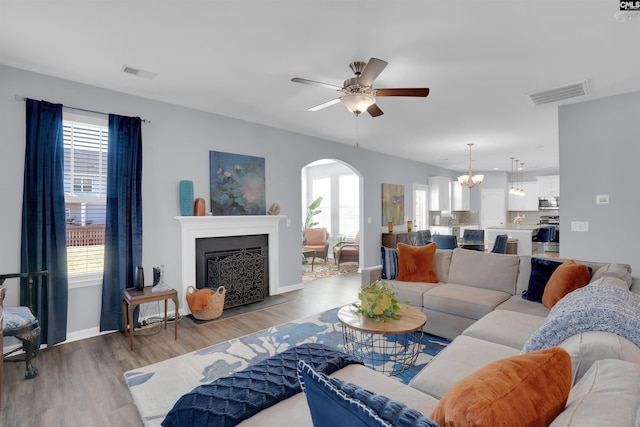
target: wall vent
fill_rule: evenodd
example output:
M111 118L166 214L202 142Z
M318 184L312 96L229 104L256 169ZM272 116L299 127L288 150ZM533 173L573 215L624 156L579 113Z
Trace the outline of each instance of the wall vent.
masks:
M121 71L125 73L137 76L143 78L148 79L152 79L156 77L158 73L155 73L148 71L143 70L133 67L127 65L123 65Z
M589 93L586 79L578 82L572 83L557 87L529 94L528 95L532 102L536 105L540 105L559 101L585 95Z

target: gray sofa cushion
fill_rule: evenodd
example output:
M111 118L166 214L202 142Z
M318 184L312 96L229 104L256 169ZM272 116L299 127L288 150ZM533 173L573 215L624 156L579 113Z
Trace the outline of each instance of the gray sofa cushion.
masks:
M606 264L594 270L591 278L591 282L594 282L603 278L608 277L617 278L623 280L628 286L630 288L632 281L630 273L630 266L625 264Z
M532 334L545 322L545 317L505 310L496 310L483 317L463 331L463 335L469 336L488 341L512 347L520 351L524 345Z
M451 250L443 250L437 249L435 257L435 270L437 275L440 282L445 283L449 283L449 275L450 267L453 251Z
M514 348L497 344L471 337L460 335L448 346L443 350L409 382L410 386L438 399L442 397L454 384L481 368L497 360L517 355L521 352Z
M550 310L541 303L524 300L521 295L516 295L511 297L506 301L497 306L495 310L507 310L539 316L546 317L549 313Z
M516 290L516 282L520 260L519 256L488 253L463 249L455 249L452 256L448 282L456 284L488 289L505 292L513 295Z
M570 337L559 345L569 352L572 362L573 383L578 382L582 377L591 367L596 360L609 359L616 359L628 361L636 363L640 365L640 349L630 341L618 335L606 332L594 331L590 331L577 334Z
M469 318L474 319L478 319L494 310L496 306L505 301L511 296L511 294L495 290L481 288L477 287L449 283L439 285L426 292L423 297L423 306L426 308Z
M582 426L601 426L630 427L639 425L638 415L640 410L640 366L634 363L612 359L597 360L578 383L572 388L564 411L560 413L549 427Z
M420 308L423 306L423 297L425 292L439 285L434 283L416 282L409 282L394 280L385 280L391 287L397 291L398 299L401 303L403 303Z

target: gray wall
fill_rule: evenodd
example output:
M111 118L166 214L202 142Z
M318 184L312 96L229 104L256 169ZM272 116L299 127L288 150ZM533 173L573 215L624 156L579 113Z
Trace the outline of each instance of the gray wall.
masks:
M21 208L25 131L25 104L14 100L15 95L45 100L69 106L151 119L151 124L143 125L143 266L150 271L152 266L165 264L167 282L179 288L180 272L180 227L174 216L179 215L178 185L179 180L193 180L195 196L208 199L209 150L215 150L264 157L266 161L266 195L267 207L277 201L292 223L289 228L281 221L279 262L281 287L296 286L301 283L300 253L301 247L301 168L313 161L326 158L336 159L352 165L363 176L361 241L364 255L364 266L379 264L381 201L381 183L405 184L405 203L407 215L412 215L412 183L426 183L429 175L454 176L451 171L362 149L225 117L3 66L0 66L0 201L0 271L6 273L17 272L19 268ZM95 287L70 289L69 333L97 328L99 316L100 288ZM7 298L7 305L16 305L18 293L11 291Z
M640 228L636 227L637 215L640 211L640 189L637 178L640 161L640 91L566 106L559 107L560 168L561 218L561 256L567 258L630 263L636 275L640 272L640 263L638 247L640 240ZM589 232L571 231L571 221L588 221ZM610 205L596 205L597 194L610 194Z

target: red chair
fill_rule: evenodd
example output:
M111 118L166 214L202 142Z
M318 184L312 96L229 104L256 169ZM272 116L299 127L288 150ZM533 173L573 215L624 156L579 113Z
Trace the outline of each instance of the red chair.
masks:
M327 260L329 243L329 234L325 228L305 228L305 236L302 247L304 252L306 250L311 250L315 251L314 262L316 257L324 259L325 264Z

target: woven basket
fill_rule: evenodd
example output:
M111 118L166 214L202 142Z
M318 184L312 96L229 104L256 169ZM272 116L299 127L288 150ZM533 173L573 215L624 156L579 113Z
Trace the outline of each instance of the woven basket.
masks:
M211 295L210 299L209 304L206 308L196 311L191 310L193 317L199 320L212 320L220 317L223 311L224 306L224 302L226 291L225 287L220 285L215 293ZM192 286L188 286L187 291L188 295L198 291Z

